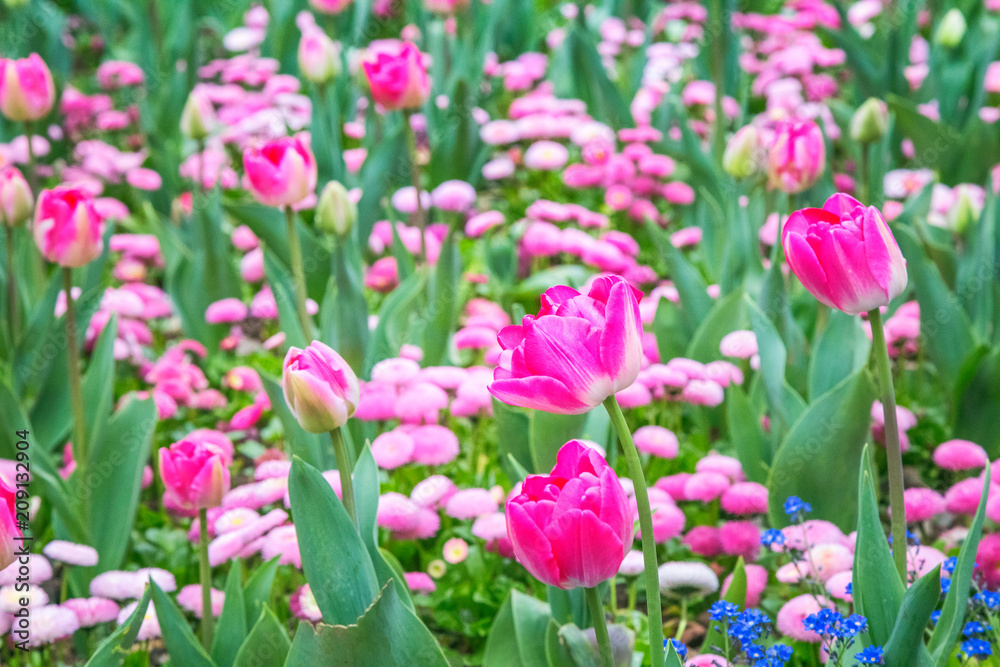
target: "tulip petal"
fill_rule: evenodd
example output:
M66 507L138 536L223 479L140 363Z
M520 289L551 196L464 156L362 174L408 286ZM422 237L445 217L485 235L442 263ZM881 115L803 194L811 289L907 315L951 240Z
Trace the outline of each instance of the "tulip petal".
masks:
M595 406L583 402L560 381L550 377L540 376L529 376L515 379L495 379L488 387L488 391L499 400L511 406L530 408L561 414L581 414L590 410Z
M552 547L545 535L525 509L518 504L512 502L507 505L506 515L508 536L510 537L515 557L534 577L547 584L558 586L560 582L560 574L558 565L552 552Z
M790 266L803 285L813 296L826 305L834 308L838 307L829 296L829 288L827 275L813 248L808 242L803 234L797 233L783 234L783 243L787 261Z
M868 267L872 275L885 292L890 300L901 293L905 288L907 282L906 263L886 221L874 207L870 207L862 219L862 230Z
M637 301L632 292L632 287L623 281L613 286L610 291L605 312L605 326L601 334L600 345L600 356L603 367L612 379L615 391L620 391L633 384L640 370L642 355L642 325Z
M560 588L592 587L609 578L618 571L625 552L621 539L591 511L572 510L547 526L545 533L562 577Z
M525 363L532 374L546 376L558 379L582 402L593 407L599 404L614 391L613 383L601 364L598 341L591 334L595 331L585 319L546 316L536 319L525 338Z
M819 260L825 268L835 267L837 272L828 274L828 294L835 307L849 314L855 315L887 303L885 292L874 280L863 257L864 252L863 241L845 229L836 227L829 230L822 240L819 253Z

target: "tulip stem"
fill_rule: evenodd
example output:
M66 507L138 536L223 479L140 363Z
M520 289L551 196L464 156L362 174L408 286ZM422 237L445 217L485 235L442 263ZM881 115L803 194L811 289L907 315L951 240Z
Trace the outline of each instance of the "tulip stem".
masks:
M687 597L682 597L680 601L680 618L677 630L674 638L678 641L683 641L682 638L687 627L688 619L688 601Z
M32 193L38 193L37 183L36 162L32 142L32 134L30 122L24 121L24 129L27 147L28 165L29 169L28 180Z
M285 209L290 251L291 266L294 280L296 296L296 307L303 335L307 343L312 337L312 323L306 307L307 292L300 244L295 219L295 213L289 205Z
M660 667L663 663L663 628L656 548L648 494L640 460L630 431L615 396L611 395L604 401L604 405L618 434L634 486L642 538L641 538L644 561L649 636L651 656L651 667Z
M891 532L893 543L893 558L902 583L906 586L907 576L906 554L907 550L903 471L896 411L896 403L888 351L879 308L873 308L868 314L872 328L873 340L872 354L875 358L882 394L889 483L889 495L891 515Z
M870 204L869 200L870 158L869 153L870 147L870 143L863 143L861 147L858 171L858 191L860 196L860 200L866 205Z
M19 312L17 294L16 278L14 268L14 248L15 236L13 227L6 226L6 261L7 303L10 331L11 348L16 346L17 338L19 331Z
M347 453L346 445L339 427L330 431L330 435L337 463L342 490L342 502L356 528L358 523L355 506L352 479L352 462Z
M63 271L64 290L66 297L66 314L65 321L67 341L67 352L70 389L75 431L73 447L76 466L76 475L81 497L86 497L83 493L83 487L85 483L86 455L86 424L79 365L80 361L77 345L77 327L75 309L72 294L72 269L64 266Z
M203 647L210 652L213 638L213 619L211 597L211 571L208 550L209 543L207 509L201 508L199 512L199 543L200 579L202 594L201 638Z
M586 595L594 625L597 643L604 667L614 667L614 662L611 647L609 634L606 622L604 610L597 587L586 588Z
M404 116L411 160L411 179L415 194L416 209L415 214L415 220L420 233L420 241L417 262L423 262L426 256L425 239L425 228L424 213L421 198L421 180L416 131L412 124L412 112L407 111Z

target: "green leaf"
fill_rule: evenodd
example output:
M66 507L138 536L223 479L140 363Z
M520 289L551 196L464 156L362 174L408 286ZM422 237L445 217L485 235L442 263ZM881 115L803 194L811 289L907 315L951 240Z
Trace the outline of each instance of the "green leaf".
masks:
M684 667L683 663L671 641L667 643L664 667Z
M392 579L403 604L412 609L413 605L405 577L395 571L386 560L378 545L377 509L380 492L377 467L367 442L356 461L352 476L360 536L374 567L378 586L383 586Z
M537 474L550 471L555 464L557 452L568 440L581 437L589 413L578 415L562 415L529 409L512 407L494 399L494 414L497 422L499 449L502 463L506 461L506 455L510 455L523 467L530 472ZM596 410L604 410L601 406Z
M300 623L284 667L314 667L319 664L339 667L409 667L416 665L431 667L447 667L447 662L433 635L400 600L394 586L386 586L365 614L352 625L313 625L307 622Z
M581 667L599 667L602 663L596 648L587 638L581 629L572 623L563 625L560 629L559 635L562 641L566 643L573 658L577 665Z
M689 344L693 344L693 340L685 327L679 307L665 297L659 297L653 323L653 330L657 343L657 348L662 359L669 359L685 355Z
M953 386L960 373L963 364L973 351L976 343L968 316L957 298L946 286L936 265L928 261L913 232L909 228L901 227L894 231L901 250L907 261L908 275L915 287L920 308L921 326L921 337L931 358L948 385Z
M725 403L730 440L749 480L766 485L772 455L770 443L764 432L760 416L741 387L734 384L727 389Z
M356 373L362 373L369 336L368 319L368 304L363 292L363 269L356 225L347 236L338 238L332 257L336 290L325 298L335 297L333 305L336 324L331 344L351 366Z
M1000 403L1000 347L991 351L985 346L979 346L965 362L955 386L955 408L952 419L954 436L975 442L985 448L991 460L1000 456L1000 429L996 428L995 409Z
M226 580L224 605L216 627L211 649L212 657L216 665L220 667L231 667L248 633L242 581L242 566L239 559L233 559L230 563L230 569Z
M277 306L281 330L286 334L286 345L304 348L310 341L306 341L306 335L298 318L296 290L293 277L270 250L265 247L264 254L264 265L267 282L271 287Z
M284 665L291 645L285 627L266 604L261 610L258 620L252 627L235 657L232 667L258 667L262 665Z
M350 625L363 615L378 593L375 574L370 557L353 523L333 489L320 472L298 457L294 457L289 477L289 492L302 558L303 569L324 620L334 625Z
M152 589L152 599L155 606L157 619L161 628L163 641L173 663L187 667L215 667L215 664L206 652L175 604L159 587L152 579L149 584Z
M110 635L102 641L86 664L86 667L120 667L128 656L137 637L146 613L151 597L152 591L150 587L146 587L143 595L137 606L126 622L122 624Z
M867 363L872 343L865 334L858 318L834 309L830 309L829 321L817 340L810 362L808 382L810 399L814 400L824 394Z
M743 291L736 290L717 301L695 332L684 356L704 363L722 358L719 346L723 337L733 331L746 328L749 322L749 318Z
M511 595L508 595L495 617L486 641L483 660L483 667L520 667L520 658L512 612Z
M854 491L843 481L852 477L860 462L869 430L869 410L877 393L868 370L861 368L811 404L789 431L775 455L768 482L771 525L788 525L781 505L788 496L797 495L813 505L814 517L835 522L842 530L849 531L856 521L856 508L852 500Z
M283 390L279 379L272 376L259 366L257 370L272 407L272 412L280 419L284 431L286 445L291 455L299 457L311 465L324 470L330 467L332 457L328 451L331 447L325 446L323 434L314 434L306 432L300 425L285 402Z
M397 356L402 345L417 339L418 330L417 319L422 320L426 303L426 275L422 272L415 272L386 296L378 312L378 325L373 333L365 364L367 374L376 363L387 358Z
M552 79L556 84L558 97L581 99L586 103L588 111L596 118L615 127L621 127L628 124L631 119L629 108L615 84L610 80L590 34L585 28L579 25L574 25L566 36L561 48L556 55L552 67L560 74Z
M550 619L547 626L545 636L545 649L547 662L550 667L579 667L573 659L568 647L564 642L560 641L559 634L560 625L554 619Z
M428 323L424 331L424 357L421 363L425 366L439 365L446 362L450 337L457 320L457 305L462 269L462 258L456 243L454 229L449 231L442 245L429 290Z
M251 628L255 618L259 617L261 612L268 604L275 575L279 565L280 557L276 557L256 567L246 583L243 594L247 626Z
M933 664L923 641L923 634L929 622L931 614L940 600L940 564L908 588L903 598L898 616L890 638L884 647L885 664L912 665L922 667Z
M551 616L549 605L531 596L522 593L516 590L511 590L511 611L520 659L520 664L524 667L548 667L544 649L547 623Z
M893 631L904 594L904 589L899 577L879 515L870 461L865 447L862 457L859 476L857 540L854 558L852 593L856 613L868 619L868 635L870 645L885 646Z
M645 227L666 265L668 274L674 282L679 294L679 310L681 319L689 335L693 335L706 320L714 305L713 301L707 292L707 284L699 272L670 241L665 231L655 221L647 220Z
M976 556L981 536L991 481L991 469L986 467L980 503L972 523L956 560L956 566L951 576L951 585L945 599L940 616L927 646L938 667L945 667L948 663L952 649L963 627Z
M728 602L742 609L746 607L747 579L744 560L741 555L738 560L732 574L733 578L723 599ZM714 646L723 646L724 637L720 631L716 629L715 622L710 621L702 646L709 650Z
M787 361L787 350L773 323L750 297L745 297L758 343L760 359L760 368L771 409L787 428L797 421L807 405L794 389L790 387L785 379L785 369Z
M111 412L113 404L115 369L114 344L118 330L118 322L117 315L113 315L99 336L92 351L86 374L82 379L81 386L87 425L87 443L93 443L100 439L101 430L104 426Z

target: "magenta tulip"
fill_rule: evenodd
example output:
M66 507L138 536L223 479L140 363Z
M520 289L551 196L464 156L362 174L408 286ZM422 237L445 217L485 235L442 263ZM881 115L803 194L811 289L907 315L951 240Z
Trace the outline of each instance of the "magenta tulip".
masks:
M186 439L159 450L159 469L165 488L166 500L176 507L186 510L207 509L221 505L223 496L230 490L230 474L218 449L200 440Z
M82 267L99 256L103 248L104 221L96 210L92 196L84 189L72 186L59 186L41 193L36 206L33 231L36 244L45 258L64 267Z
M342 12L352 4L354 0L310 0L309 3L313 9L321 13L334 15Z
M243 157L249 188L257 200L268 206L281 207L297 204L314 192L317 180L317 165L306 136L300 134L293 137L286 137L270 141L262 146L246 148Z
M565 414L580 414L597 406L614 393L631 386L639 373L642 354L642 327L637 299L642 294L618 276L607 276L596 279L588 295L583 295L566 285L549 288L541 297L542 306L537 316L526 315L521 324L502 328L497 337L503 350L488 391L506 404Z
M562 588L593 587L615 575L632 545L634 533L633 516L625 493L615 472L597 452L576 440L571 440L560 449L555 466L549 475L530 475L525 480L520 494L506 502L507 529L516 559L535 577L544 583Z
M319 341L314 341L304 350L291 347L284 360L282 381L285 401L303 429L314 434L331 431L341 426L354 414L359 402L360 393L358 379L349 365L337 352Z
M7 59L0 59L0 112L9 120L18 122L38 120L46 116L52 108L55 100L55 88L51 74L46 64L36 52L26 58L17 60Z
M853 315L888 305L891 300L903 292L907 283L906 263L883 215L873 206L866 207L847 194L835 194L828 199L822 208L807 208L794 212L785 224L782 233L782 242L789 266L809 292L824 304Z
M822 174L825 168L825 145L823 135L818 125L811 121L783 122L777 127L775 136L768 152L768 178L771 186L787 193L798 193L812 186Z
M22 536L22 531L18 528L15 505L16 489L8 484L0 476L0 571L15 561L16 539Z
M381 50L375 55L373 60L364 62L363 67L374 100L387 110L408 109L416 109L422 106L430 92L430 83L422 61L420 51L411 42L404 42L396 53Z

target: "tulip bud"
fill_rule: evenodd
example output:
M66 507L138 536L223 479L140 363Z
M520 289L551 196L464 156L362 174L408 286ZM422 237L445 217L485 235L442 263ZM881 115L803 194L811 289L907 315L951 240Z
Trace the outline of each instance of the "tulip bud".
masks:
M289 206L298 203L314 192L317 178L317 165L309 144L309 134L301 133L292 137L286 137L270 141L261 146L251 146L245 149L243 158L245 171L250 190L257 200L265 205L278 207Z
M768 151L768 175L770 185L787 193L798 193L812 186L822 174L825 168L825 145L822 133L818 125L812 121L782 122L776 130L774 140Z
M967 27L965 18L961 11L957 8L953 8L947 12L941 20L934 34L934 41L938 44L946 48L953 48L960 44L965 35Z
M947 228L959 234L963 233L970 223L978 221L983 208L985 195L980 187L969 184L958 184L953 191L954 199L952 204L949 208L945 217Z
M159 464L160 472L170 504L183 510L196 510L221 506L223 496L230 490L230 472L217 448L196 439L185 439L159 450Z
M350 198L346 189L340 182L331 181L324 187L316 208L316 226L321 230L327 233L342 236L348 233L356 222L357 216L357 206Z
M869 98L856 111L850 122L850 137L855 141L865 144L880 140L887 130L888 122L888 108L885 102L876 98Z
M195 88L190 94L183 109L180 121L180 130L183 135L195 140L206 139L214 122L214 113L210 102L199 89Z
M321 433L331 431L343 425L354 413L359 402L360 393L358 379L346 361L335 351L319 341L313 341L305 350L290 347L283 364L282 384L285 400L289 408L304 430L313 433Z
M339 74L341 69L340 48L320 28L313 26L308 26L303 32L298 49L298 62L300 71L307 80L317 84L324 84L331 80Z
M42 58L37 53L33 53L27 58L17 60L7 59L0 59L0 112L11 121L33 121L46 117L55 102L55 89L51 73Z
M730 139L726 147L722 161L723 169L730 175L738 179L748 178L759 172L761 161L761 150L759 133L755 125L747 125L736 132Z
M14 167L9 167L0 172L0 222L9 227L19 226L30 218L34 202L30 187L20 171Z
M419 50L411 42L404 42L397 52L381 51L375 54L373 58L362 63L364 72L374 100L388 110L406 109L410 110L420 108L430 94L430 82Z

